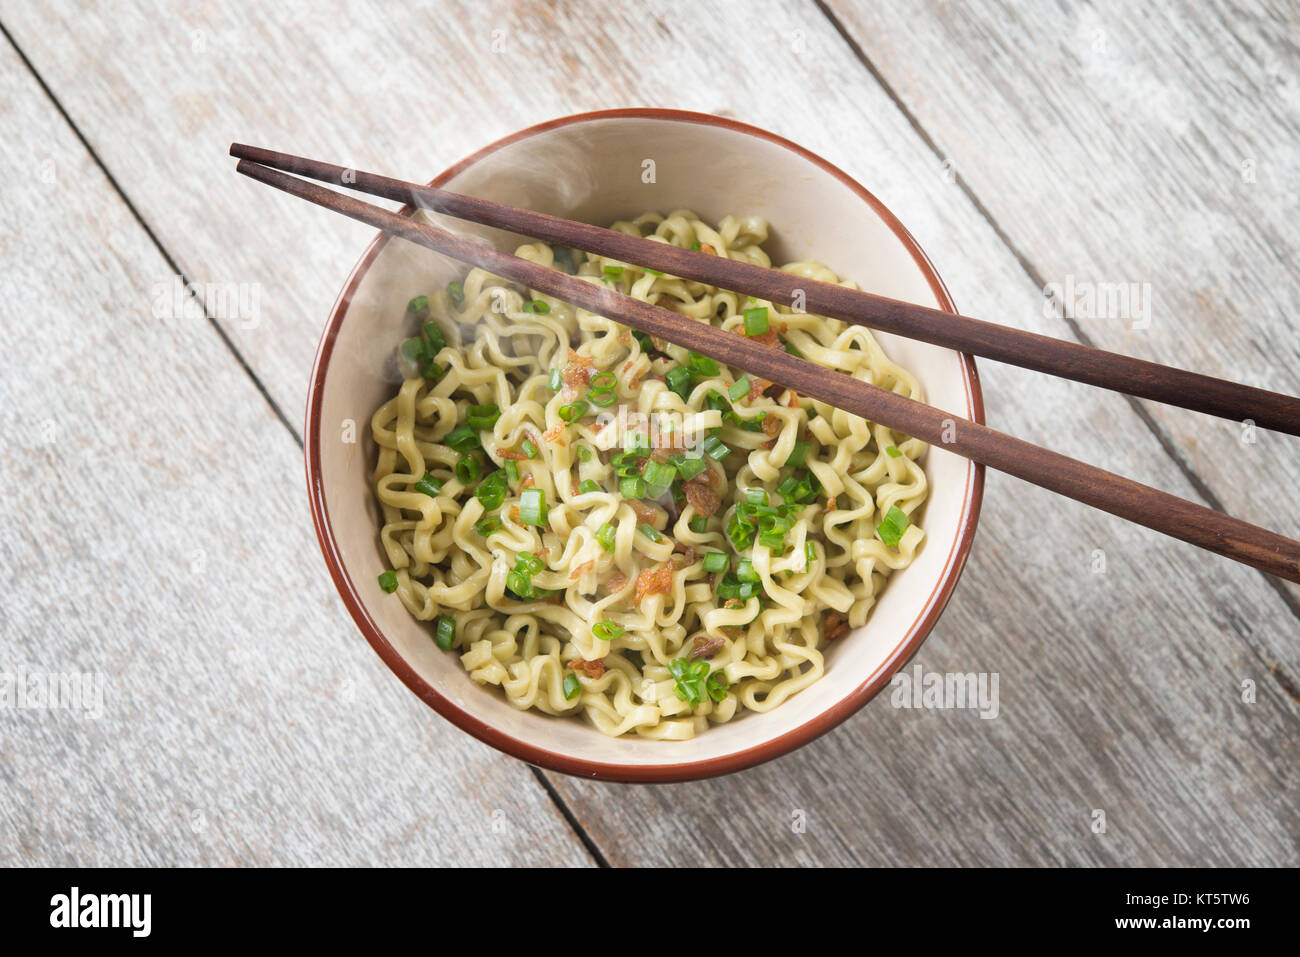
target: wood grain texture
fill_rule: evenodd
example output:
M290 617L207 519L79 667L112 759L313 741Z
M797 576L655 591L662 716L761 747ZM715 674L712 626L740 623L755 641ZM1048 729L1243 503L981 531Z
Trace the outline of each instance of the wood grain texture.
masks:
M304 516L301 451L202 315L155 314L153 288L170 286L171 271L9 46L0 46L0 116L12 135L0 142L0 162L15 169L26 161L25 144L39 142L53 160L45 181L7 178L0 188L4 270L0 275L0 382L3 512L0 516L0 671L7 675L90 674L102 697L80 698L85 709L24 708L12 688L0 715L0 865L446 863L488 859L519 864L591 862L531 771L444 725L430 726L426 709L410 695L392 694L386 669L355 637L332 591Z
M878 73L931 138L951 177L976 198L1016 251L1036 287L1073 280L1074 287L1147 284L1148 316L1109 316L1084 302L1072 306L1074 331L1093 345L1293 394L1300 392L1300 344L1295 319L1300 303L1296 280L1300 167L1300 62L1295 45L1300 9L1287 2L1041 3L1019 0L967 5L941 1L864 3L829 3ZM1295 490L1300 487L1300 451L1292 439L1147 404L1142 412L1225 510L1295 538L1300 532ZM1281 585L1300 615L1300 587Z
M1041 285L1017 255L1025 239L1063 233L1055 200L1014 227L995 227L945 170L931 147L814 4L696 3L666 4L658 14L614 5L452 4L421 10L282 4L271 9L47 6L0 4L0 17L190 279L261 282L265 317L260 329L221 324L275 402L296 422L320 323L370 231L347 223L302 234L303 218L284 214L281 196L235 180L224 148L235 138L332 158L423 180L467 152L524 125L576 110L647 104L722 112L772 129L827 157L872 188L922 242L963 310L1055 336L1074 336L1070 322L1043 315ZM1295 615L1259 575L1004 477L991 474L976 549L953 602L917 659L928 671L1000 673L1000 717L893 709L885 695L830 735L776 763L716 781L653 788L551 779L612 863L1297 864L1296 709L1268 669L1300 674ZM1250 494L1231 493L1231 467L1194 459L1191 479L1123 400L1080 386L986 363L982 368L991 425L1187 497L1211 490L1244 517L1296 534L1283 502L1286 444L1264 434L1249 454L1275 460ZM1205 310L1177 325L1152 322L1150 357L1295 393L1293 378L1206 365L1191 351L1230 347L1239 333ZM397 680L374 673L377 708L406 714L405 734L436 736L441 750L457 732L417 709ZM330 602L302 510L296 516L262 515L259 525L301 537L302 587ZM312 637L363 663L369 653L337 611ZM1184 416L1202 433L1187 449L1239 454L1197 416ZM288 812L278 827L253 831L265 847L303 831L302 817ZM1006 86L1006 66L962 75L976 89ZM883 30L880 42L895 45L924 27L910 22ZM1279 213L1274 247L1292 256L1297 240ZM952 71L951 58L930 48L925 61L937 74ZM411 773L431 773L427 749L410 752ZM194 734L231 719L215 703ZM1012 129L1026 110L1015 102L996 117ZM1137 191L1135 216L1165 216ZM1286 336L1285 318L1268 313L1266 335ZM240 599L214 589L201 596L213 607ZM1106 833L1091 831L1093 811L1106 811ZM1242 682L1254 681L1258 700L1242 702ZM475 785L485 796L505 793L499 782ZM1148 175L1163 176L1163 160L1146 159ZM1241 263L1242 282L1253 282L1254 262ZM389 796L407 814L413 794ZM270 629L248 628L251 649ZM76 846L72 828L51 843ZM463 848L447 857L491 859ZM196 770L212 762L196 751Z

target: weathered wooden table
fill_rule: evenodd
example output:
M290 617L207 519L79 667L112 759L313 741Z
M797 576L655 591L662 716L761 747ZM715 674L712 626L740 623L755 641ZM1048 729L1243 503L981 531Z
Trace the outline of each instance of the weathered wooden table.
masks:
M828 157L875 191L915 233L967 313L1299 394L1296 259L1300 244L1300 13L1292 3L921 3L773 2L426 4L1 3L0 360L3 364L0 673L102 675L102 716L8 703L0 712L0 864L1298 864L1297 757L1300 716L1300 590L993 473L974 553L953 602L917 659L928 671L999 673L1000 716L892 709L884 696L815 744L766 766L714 781L665 787L610 786L539 772L476 743L418 703L360 639L329 583L307 516L300 445L307 374L326 311L371 231L304 210L234 174L225 149L234 138L424 179L494 138L543 119L588 109L651 104L722 113L775 130ZM1299 537L1300 441L983 363L991 425ZM1043 307L1050 283L1081 290L1136 284L1150 306L1120 317ZM213 297L232 287L258 299L253 313Z

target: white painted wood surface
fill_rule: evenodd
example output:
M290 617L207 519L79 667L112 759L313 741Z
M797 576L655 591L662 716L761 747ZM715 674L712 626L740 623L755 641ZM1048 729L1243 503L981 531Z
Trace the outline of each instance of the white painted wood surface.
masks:
M1299 393L1294 324L1296 100L1285 13L1162 6L1139 24L1103 8L837 6L771 1L744 5L436 4L413 10L366 5L0 4L0 21L32 69L4 50L8 168L51 162L56 184L4 185L4 503L0 567L7 575L0 666L99 669L109 674L105 716L92 725L46 714L0 714L1 862L590 862L582 836L611 864L870 863L1297 864L1295 676L1300 670L1294 597L1256 573L992 474L977 545L955 599L916 659L927 671L999 672L1000 717L896 710L882 697L827 737L775 763L715 782L636 788L545 776L578 825L570 829L534 773L470 740L417 703L356 635L326 577L307 519L296 436L319 325L369 233L235 178L224 150L233 138L424 179L486 142L532 122L586 109L645 104L721 112L777 131L824 155L875 190L920 239L966 312ZM1299 444L1273 435L1243 447L1236 428L986 363L981 367L992 425L1295 535ZM1044 316L1041 285L1070 275L1088 281L1151 281L1157 306L1146 330ZM262 318L157 322L143 293L178 269L191 281L258 285ZM1092 16L1120 51L1102 72L1078 49ZM1256 155L1255 192L1233 180L1234 130ZM1163 90L1173 121L1129 111ZM1254 73L1241 43L1274 56ZM95 157L121 186L123 201L93 165ZM39 75L77 132L39 90ZM78 283L98 291L87 310ZM78 358L88 344L103 369Z
M0 864L450 863L476 859L583 864L590 859L531 771L440 723L411 694L386 694L389 675L354 634L333 593L305 515L300 449L203 315L157 318L151 309L154 284L169 284L171 269L7 44L0 52L0 99L7 128L25 131L0 141L0 161L13 171L29 165L26 143L39 142L53 160L47 180L6 177L0 195L5 240L0 353L4 355L4 491L0 670L8 674L90 673L103 682L81 710L23 708L16 694L1 712Z

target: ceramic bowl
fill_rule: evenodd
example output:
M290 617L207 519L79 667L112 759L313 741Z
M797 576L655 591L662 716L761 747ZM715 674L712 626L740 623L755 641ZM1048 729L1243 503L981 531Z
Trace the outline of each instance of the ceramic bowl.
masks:
M455 655L438 651L428 629L376 583L385 566L377 538L379 518L369 480L374 460L368 420L393 390L391 352L403 334L405 302L461 275L463 267L420 247L379 236L350 274L327 321L312 373L305 434L307 477L314 522L331 576L363 635L403 682L448 721L496 748L547 769L608 780L655 782L700 778L742 769L798 748L847 718L872 698L917 649L939 618L965 564L977 523L983 487L983 469L939 447L930 449L924 464L932 487L922 516L927 540L915 563L893 576L864 627L829 646L825 677L767 714L748 713L681 743L606 737L581 720L515 709L497 689L474 684ZM650 210L692 209L709 222L729 214L766 216L771 225L770 249L774 263L813 258L874 293L956 311L929 259L897 219L867 190L820 157L764 130L714 116L653 108L580 114L525 129L482 149L435 178L434 185L600 225ZM971 356L881 333L885 352L918 377L931 404L958 416L983 422L982 396ZM441 219L438 224L486 238L511 252L524 238Z

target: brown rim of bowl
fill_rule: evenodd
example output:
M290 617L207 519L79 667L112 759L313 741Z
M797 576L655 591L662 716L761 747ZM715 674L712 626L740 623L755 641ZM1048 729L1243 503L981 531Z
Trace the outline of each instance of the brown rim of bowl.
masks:
M346 571L332 531L321 478L319 434L324 381L338 331L359 281L390 237L381 233L373 240L352 271L332 309L318 347L308 392L304 446L307 483L313 522L327 566L346 607L368 642L399 679L440 715L486 744L531 764L571 775L615 782L662 783L700 779L743 770L788 753L834 728L871 700L922 644L951 596L969 554L982 503L985 468L969 462L961 529L939 580L921 614L880 667L850 694L802 725L768 742L718 757L667 765L612 764L582 759L547 750L514 738L457 707L417 674L383 635ZM870 206L910 252L943 310L957 313L950 296L925 252L901 223L872 193L830 162L780 136L737 121L708 114L657 108L631 108L579 113L534 125L495 141L445 170L430 185L440 186L463 169L513 142L553 129L596 120L625 118L656 119L716 126L760 138L783 147L813 163L845 184ZM973 356L962 354L970 419L984 423L983 396ZM400 211L407 216L414 210L408 205Z

